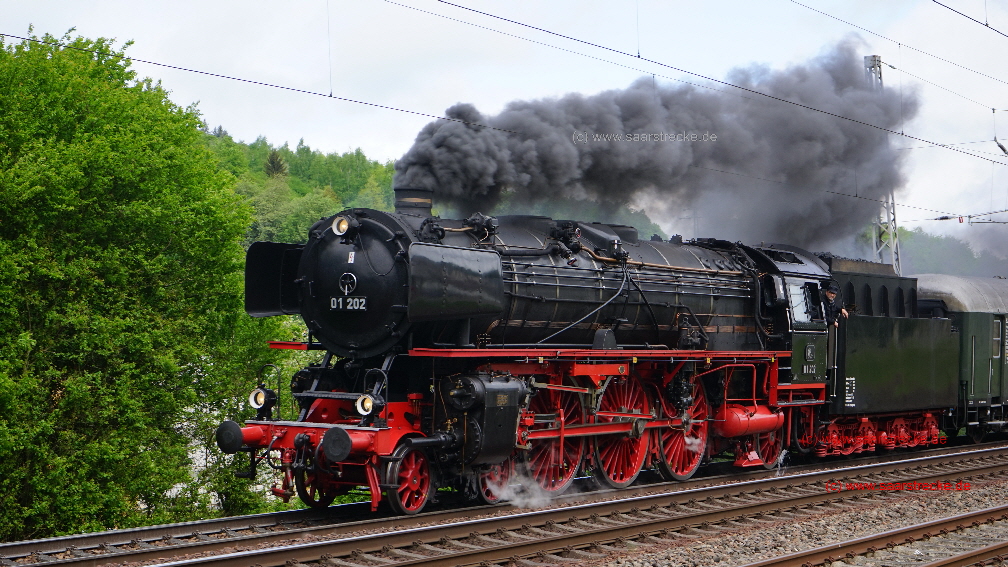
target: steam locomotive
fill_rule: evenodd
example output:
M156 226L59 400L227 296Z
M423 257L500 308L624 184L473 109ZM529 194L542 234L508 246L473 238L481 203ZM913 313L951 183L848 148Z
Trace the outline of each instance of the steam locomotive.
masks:
M312 225L306 245L257 242L246 253L246 311L254 317L300 314L309 330L306 342L273 342L271 347L325 351L320 361L295 373L289 386L301 413L291 422L272 418L278 393L261 385L248 398L258 415L243 425L227 420L216 430L216 442L224 453L248 452L251 477L264 461L284 476L272 492L286 501L296 493L309 507L327 507L339 495L361 486L370 491L372 510L384 499L396 514L421 512L439 487L453 486L491 504L505 498L514 479L550 495L565 491L579 474L590 474L600 485L618 488L632 484L643 468L655 468L668 479L686 480L714 455L731 454L737 467L776 467L787 451L824 456L938 444L965 428L976 439L1005 425L1004 330L1008 288L1003 279L980 283L946 276L900 277L887 265L817 255L786 245L751 246L714 239L641 239L633 227L532 216L473 216L455 221L432 216L430 190L396 189L396 213L365 209L348 209ZM840 286L850 316L827 326L821 289L829 283Z

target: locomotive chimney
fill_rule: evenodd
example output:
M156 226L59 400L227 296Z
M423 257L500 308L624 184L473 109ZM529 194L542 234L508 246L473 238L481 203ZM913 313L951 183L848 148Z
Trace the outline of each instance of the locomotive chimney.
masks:
M426 218L432 216L432 201L433 189L423 188L414 188L399 187L394 188L395 202L395 213L414 215Z

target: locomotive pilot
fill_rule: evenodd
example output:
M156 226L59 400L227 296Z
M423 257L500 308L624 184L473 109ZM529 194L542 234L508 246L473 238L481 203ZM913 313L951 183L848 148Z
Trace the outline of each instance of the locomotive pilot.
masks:
M839 325L838 320L840 316L846 318L848 313L837 301L837 297L840 290L838 283L834 281L830 281L824 292L826 300L824 302L824 313L826 321L829 326L838 327Z

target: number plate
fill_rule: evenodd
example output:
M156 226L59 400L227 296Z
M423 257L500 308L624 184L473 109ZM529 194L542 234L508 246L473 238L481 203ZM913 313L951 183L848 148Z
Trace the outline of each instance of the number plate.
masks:
M331 297L331 310L346 311L366 311L367 298L362 296L356 297L345 296L343 297Z

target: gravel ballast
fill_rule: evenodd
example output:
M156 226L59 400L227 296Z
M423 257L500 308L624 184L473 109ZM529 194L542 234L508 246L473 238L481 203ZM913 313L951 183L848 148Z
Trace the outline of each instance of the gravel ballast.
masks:
M865 495L871 494L875 497L860 499L855 510L817 513L806 517L796 517L738 527L715 535L705 535L663 548L657 546L635 549L631 546L626 551L596 563L605 567L704 567L712 565L741 565L908 526L1001 505L1008 501L1008 480L985 481L980 480L963 491L912 491L890 492L881 498L878 491L859 491Z

